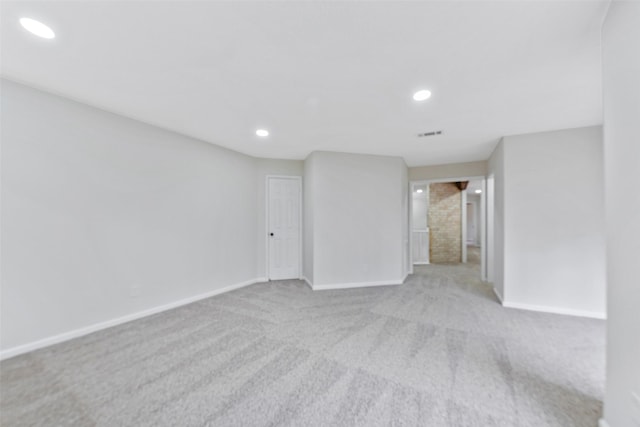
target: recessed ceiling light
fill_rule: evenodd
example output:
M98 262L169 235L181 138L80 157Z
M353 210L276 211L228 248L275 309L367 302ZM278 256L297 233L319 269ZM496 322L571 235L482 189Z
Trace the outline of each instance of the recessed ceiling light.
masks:
M429 99L431 96L431 92L428 90L419 90L421 91L417 91L413 96L413 99L416 101L423 101Z
M28 31L37 36L48 39L53 39L55 36L55 34L51 28L44 24L36 20L29 18L21 18L19 21L22 26Z
M417 193L421 193L424 191L421 189L417 189L416 191Z
M482 190L480 189L478 189L474 191L476 192L474 193L478 194L482 193Z
M267 137L269 135L269 131L264 129L260 129L256 130L256 135L262 137Z

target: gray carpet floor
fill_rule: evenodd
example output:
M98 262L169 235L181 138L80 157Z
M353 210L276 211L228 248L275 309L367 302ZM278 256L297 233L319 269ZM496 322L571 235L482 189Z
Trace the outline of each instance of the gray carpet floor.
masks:
M2 426L432 426L522 426L595 427L601 411L604 382L604 321L507 309L499 306L489 286L478 281L478 265L423 265L401 286L313 292L299 280L258 284L1 362L0 367L0 414Z

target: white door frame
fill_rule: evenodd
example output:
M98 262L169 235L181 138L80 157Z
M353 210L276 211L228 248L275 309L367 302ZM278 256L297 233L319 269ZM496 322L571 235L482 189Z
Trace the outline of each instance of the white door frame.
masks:
M488 279L488 267L490 260L488 254L489 254L488 249L489 244L488 239L488 212L489 206L487 201L488 197L487 180L486 178L482 180L481 187L482 191L480 199L480 231L481 253L481 280L486 282Z
M461 190L461 252L461 259L462 263L467 263L467 243L466 243L468 231L467 228L467 194L466 190Z
M495 242L495 178L494 174L490 174L489 173L483 187L486 197L482 199L485 200L486 214L483 218L483 223L486 227L486 231L484 234L484 238L487 244L483 252L486 257L486 263L483 280L491 283L494 281L495 269L495 251L494 253Z
M413 253L413 193L414 185L427 185L427 195L429 190L428 189L429 181L419 180L415 181L409 181L409 189L408 187L409 195L408 199L409 205L409 214L408 229L409 251L409 274L413 274L414 270ZM426 265L423 263L417 263L419 264ZM427 229L429 228L427 223Z
M303 198L302 193L303 189L302 184L302 176L286 175L266 175L265 180L265 255L266 277L270 282L270 241L269 237L270 217L269 215L270 211L270 203L269 180L273 178L278 179L290 179L298 181L299 189L298 207L299 207L299 236L298 267L298 279L302 279L303 275L302 268L302 257L303 251L302 242L303 244L302 235L303 227L302 204Z
M482 181L481 206L481 280L487 281L487 251L486 247L487 243L486 220L485 211L487 205L485 201L486 195L486 176L464 176L462 177L442 178L422 180L415 180L409 181L409 202L410 206L409 229L410 233L413 229L413 215L412 194L413 184L420 184L443 183L469 181ZM466 191L462 196L461 216L462 234L462 252L463 262L466 262ZM412 239L409 239L409 254L413 254L413 244ZM413 263L411 260L410 267L410 274L413 274Z

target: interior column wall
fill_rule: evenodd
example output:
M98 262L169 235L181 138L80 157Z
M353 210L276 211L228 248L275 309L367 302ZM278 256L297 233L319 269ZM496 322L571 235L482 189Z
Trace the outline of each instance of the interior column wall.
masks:
M489 161L489 173L494 179L494 286L506 306L595 317L605 317L605 263L602 136L602 128L591 127L504 137Z
M640 38L640 2L612 1L603 29L604 123L605 178L606 200L608 307L607 336L607 378L604 408L604 416L610 427L630 427L640 425L640 322L637 314L640 303L640 288L638 278L638 263L640 248L640 195L635 184L635 175L640 169L640 144L638 138L640 131L640 58L637 51Z
M606 310L605 303L606 280L605 275L604 203L602 127L592 127L505 137L505 225L505 302L575 314L603 317Z
M314 208L316 177L315 179L316 168L315 166L316 154L312 152L304 161L303 198L303 276L309 285L312 285L314 281L314 266L315 262L314 241Z
M400 232L401 248L403 256L403 269L402 276L403 280L408 274L411 269L410 241L411 235L409 228L411 211L410 213L409 208L410 204L409 199L409 192L408 169L405 165L399 169L401 170L399 184L400 188L399 190L402 197L401 201L402 217L402 223Z
M505 273L505 241L504 237L505 223L505 197L504 188L506 179L504 168L504 142L502 139L496 147L488 162L487 195L487 269L488 281L492 282L494 286L494 290L500 300L504 302L506 295L504 271Z
M403 158L326 152L314 152L305 163L306 198L305 207L307 226L305 234L307 250L312 251L305 254L306 276L312 268L314 289L400 283L404 280L408 263L407 234L407 168Z

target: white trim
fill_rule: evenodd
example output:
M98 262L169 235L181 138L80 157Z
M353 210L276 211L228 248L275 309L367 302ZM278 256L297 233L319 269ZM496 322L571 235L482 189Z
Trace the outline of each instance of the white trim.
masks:
M408 186L408 222L409 246L408 244L409 269L408 274L414 274L413 251L413 190L413 185L411 181L409 181Z
M298 262L298 279L302 279L303 263L303 242L302 238L303 230L303 194L302 196L303 187L302 176L298 175L265 175L265 230L266 234L265 239L265 270L268 280L270 280L270 265L269 254L270 250L269 241L270 234L269 227L269 179L273 178L280 179L293 179L298 181L299 189L299 198L298 202L299 208L299 239ZM289 280L287 279L276 279L279 280Z
M503 298L495 287L491 288L498 299L501 305L503 305Z
M421 262L413 262L413 232L429 232L429 226L428 222L426 229L413 229L413 191L415 185L426 185L427 201L427 211L428 213L429 201L429 181L423 180L416 181L409 181L408 197L409 205L409 220L408 224L409 244L409 264L410 266L408 274L414 274L413 266L425 264ZM430 264L429 248L427 255L428 260L426 264Z
M132 321L192 303L201 300L251 285L267 281L265 277L261 277L238 283L197 295L131 314L84 327L29 343L21 345L0 351L0 360L2 360L39 349L63 342Z
M485 205L486 209L486 216L484 224L486 230L485 237L485 242L482 243L485 248L486 281L491 283L495 281L495 270L496 266L495 255L495 176L493 174L487 176L485 183L485 189L484 193L486 197Z
M596 312L577 310L559 307L543 306L526 304L503 301L502 305L507 308L521 309L525 310L549 313L582 317L585 317L599 319L606 319L606 314L602 312Z
M488 280L487 275L487 233L486 220L487 216L486 193L487 189L486 178L482 180L482 192L480 195L480 208L481 212L480 219L480 234L481 256L481 280L486 282Z
M345 289L360 288L365 287L388 286L393 286L402 285L406 278L408 275L404 279L400 280L365 282L341 283L336 284L310 285L314 291L328 290Z
M609 425L607 421L603 418L600 418L598 422L598 427L609 427Z
M305 276L303 275L301 279L302 280L313 290L313 285L309 279Z
M461 191L461 252L461 263L467 263L467 194L466 189Z

